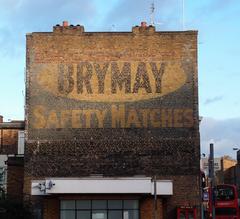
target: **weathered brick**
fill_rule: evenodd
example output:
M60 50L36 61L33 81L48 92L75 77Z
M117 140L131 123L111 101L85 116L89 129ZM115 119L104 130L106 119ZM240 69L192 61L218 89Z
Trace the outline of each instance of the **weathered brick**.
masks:
M27 136L25 160L25 173L26 181L48 177L75 177L88 176L92 174L103 174L103 176L125 176L144 175L152 177L156 175L158 179L173 179L174 195L168 198L160 197L158 205L162 212L162 218L175 218L176 206L188 204L199 206L199 138L198 97L197 70L197 32L193 31L173 32L156 32L153 27L134 27L132 32L113 32L103 33L85 32L83 27L61 27L54 27L54 32L44 33L34 33L27 35L27 87L26 100ZM169 72L172 72L164 82L162 86L165 95L144 99L137 100L132 97L127 101L118 102L110 101L105 97L93 92L90 97L86 96L84 100L80 100L76 93L82 91L77 78L81 72L80 62L91 63L86 69L90 74L95 63L109 63L113 71L117 71L115 63L128 63L132 66L137 63L146 63L159 62L168 64ZM86 113L82 119L85 123L83 128L77 123L63 122L63 113L79 109L84 110L107 110L103 128L99 127L99 120L93 119L87 124ZM113 127L111 112L113 106L119 109L122 103L126 110L126 124L122 124L122 128ZM131 110L135 110L139 115L141 110L148 109L159 110L162 121L150 119L154 116L149 114L147 120L142 113L137 120L134 113L129 117ZM145 81L138 84L131 84L131 88L126 87L126 92L134 92L139 90L139 86L145 86L146 91L150 91L149 84ZM67 88L58 81L65 82L61 77L57 79L56 71L65 71L69 73ZM182 113L186 109L193 113L191 122L182 122ZM90 88L84 85L89 92L99 86L98 93L105 89L103 84L92 83ZM150 198L146 197L142 208L152 209ZM141 210L142 218L150 218L149 210ZM56 200L46 200L46 206L56 206ZM114 89L114 76L112 81L106 89ZM36 115L39 111L43 118L36 121ZM137 68L144 69L144 64L140 64ZM103 98L105 100L99 103L99 98ZM129 125L131 119L136 122ZM45 219L50 217L46 212ZM117 99L123 98L120 94ZM92 98L89 102L86 98ZM164 118L170 121L164 122ZM139 94L135 94L137 99ZM26 187L26 192L30 189ZM179 82L181 86L177 87Z

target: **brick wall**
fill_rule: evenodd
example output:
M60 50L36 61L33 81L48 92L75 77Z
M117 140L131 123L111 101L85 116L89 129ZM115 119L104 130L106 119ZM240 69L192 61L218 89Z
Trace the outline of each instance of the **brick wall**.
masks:
M59 207L60 203L59 204L59 199L55 198L47 198L45 199L44 200L44 207L43 205L44 209L43 218L46 219L59 219L60 217L60 211Z
M85 33L80 29L68 28L61 33L56 26L54 33L34 33L27 36L27 66L28 70L27 83L27 129L28 143L26 156L27 172L33 164L37 170L29 174L38 176L45 175L61 176L65 173L72 175L86 175L98 173L109 175L162 174L196 174L199 170L198 158L199 152L197 87L196 57L197 51L196 32L155 32L151 27L145 31L135 28L132 33ZM112 106L111 104L91 103L84 101L78 101L74 95L68 99L69 95L56 97L51 91L52 82L47 82L52 80L57 83L53 78L42 79L41 75L47 72L51 75L52 65L59 63L76 63L80 61L89 61L96 62L120 60L146 61L150 60L156 60L181 63L187 81L176 91L158 98L143 101L124 103L130 119L134 120L134 113L129 116L131 108L155 109L159 107L166 109L193 109L193 124L189 127L178 127L154 128L150 126L146 128L131 127L126 129L120 128L75 128L66 123L64 127L56 126L59 114L65 114L60 110L75 110L79 108L90 109L107 108ZM41 162L50 166L41 174ZM74 162L77 157L80 162Z
M22 201L23 195L23 182L24 174L23 157L8 157L7 164L7 195L9 199L14 200Z
M229 184L235 184L236 186L236 178L237 180L236 175L236 166L233 166L227 169L223 172L224 182L222 183Z
M17 154L18 140L18 129L0 129L0 154L6 154L4 155L11 154ZM3 116L0 115L0 123L3 123Z
M237 163L237 161L232 159L232 158L224 156L223 158L222 156L221 163L222 167L222 171L224 171L236 165Z
M140 205L140 218L144 219L153 218L154 218L154 215L156 214L158 219L162 219L163 217L164 211L163 207L163 203L162 199L158 198L157 200L157 204L156 213L155 213L155 206L153 198L153 195L152 197L148 197L143 200Z
M34 33L27 35L27 91L26 95L27 141L25 159L25 175L26 183L33 179L48 177L73 177L88 176L92 174L103 174L103 176L127 176L142 175L151 176L156 175L160 178L174 180L174 196L166 200L168 208L166 216L173 215L176 209L176 205L184 203L199 204L199 152L197 58L197 32L193 31L177 32L155 32L154 27L135 27L132 32L120 33L92 33L84 32L83 26L67 27L55 27L52 33ZM148 75L149 71L154 72L157 68L160 73L162 67L167 72L161 81L161 91L157 92L159 83L153 84L154 80L153 76ZM116 95L112 101L115 85L119 86L122 79L124 83L121 95ZM105 67L111 70L110 74L106 69L106 75L113 74L112 78L102 80ZM118 68L123 69L121 77L114 75ZM129 71L135 75L129 78ZM100 79L94 75L97 71ZM116 76L119 81L114 82ZM118 119L113 112L117 112Z
M164 202L163 200L164 215L165 213L164 218L176 218L176 207L179 206L196 206L197 208L197 214L199 219L200 217L200 204L199 206L200 200L199 177L196 175L182 175L180 176L166 176L161 178L165 179L163 178L169 178L173 180L173 196L169 197L165 197Z
M7 129L3 129L5 130L0 130L0 137L1 141L0 148L0 153L3 154L17 154L18 142L18 131L20 130Z

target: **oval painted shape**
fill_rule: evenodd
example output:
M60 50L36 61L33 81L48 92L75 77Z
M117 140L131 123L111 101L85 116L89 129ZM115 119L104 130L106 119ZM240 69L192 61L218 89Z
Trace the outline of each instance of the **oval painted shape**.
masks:
M173 92L182 87L186 83L187 77L182 67L181 62L124 62L102 62L98 63L90 62L81 62L78 64L35 64L32 69L38 84L43 89L56 96L82 101L97 102L131 102L145 100L160 97Z

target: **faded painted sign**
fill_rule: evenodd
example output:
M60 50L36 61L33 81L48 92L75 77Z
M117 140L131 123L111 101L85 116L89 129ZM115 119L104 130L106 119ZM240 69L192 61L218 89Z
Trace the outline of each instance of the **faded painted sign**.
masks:
M193 126L193 111L190 109L167 109L155 108L151 109L145 108L140 109L138 108L132 108L126 109L124 104L117 105L113 103L109 109L76 109L70 110L48 109L41 105L34 106L33 115L34 116L33 123L33 128L37 129L66 128L75 128L73 129L82 128L129 128L133 127L138 128L177 128L186 127L188 128ZM111 123L107 123L107 117L110 117Z
M175 62L109 62L101 63L81 62L78 64L50 64L36 65L34 69L37 75L36 80L41 87L43 89L51 93L55 96L60 96L81 101L98 102L131 102L145 100L162 96L175 91L183 85L186 81L186 75L181 67L181 63Z
M34 72L33 83L36 88L35 96L44 91L45 95L32 109L31 127L34 129L64 129L69 128L73 129L90 128L178 128L184 127L188 128L193 126L193 109L185 107L161 107L155 104L151 106L151 102L162 98L166 95L173 93L182 87L187 82L187 75L184 71L181 62L81 62L77 64L34 64L32 70ZM59 107L58 102L64 102L63 108ZM48 95L53 101L48 100ZM137 106L141 103L141 107ZM71 101L75 102L70 104Z
M27 138L33 140L40 139L80 139L94 135L103 136L119 136L120 131L122 136L135 136L137 131L140 135L146 133L146 128L153 136L167 136L174 135L180 137L189 136L197 123L197 97L196 38L195 33L160 33L137 35L130 33L95 33L78 35L45 33L41 34L35 33L27 37L27 109Z

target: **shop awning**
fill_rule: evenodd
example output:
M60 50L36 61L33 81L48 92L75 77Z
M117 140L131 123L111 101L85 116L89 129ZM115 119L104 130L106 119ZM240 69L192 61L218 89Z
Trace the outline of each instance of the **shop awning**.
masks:
M156 180L156 185L151 177L126 177L116 178L94 177L89 177L87 178L47 178L43 180L32 180L32 187L31 191L32 195L40 195L63 194L150 194L154 195L154 183L156 186L156 195L173 195L173 182L170 180Z

